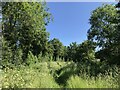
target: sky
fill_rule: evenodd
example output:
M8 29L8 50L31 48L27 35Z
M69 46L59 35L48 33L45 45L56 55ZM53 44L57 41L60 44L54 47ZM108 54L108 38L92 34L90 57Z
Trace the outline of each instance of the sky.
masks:
M50 39L57 38L63 43L63 45L67 46L71 43L73 42L77 42L78 44L83 42L83 41L87 40L87 32L89 29L90 28L89 19L91 15L91 12L104 3L100 2L73 2L75 3L71 2L48 2L47 5L50 9L49 11L53 16L54 17L53 21L50 22L46 28L47 28L47 30L50 34ZM106 2L106 3L111 4L111 3Z
M83 41L87 40L87 32L89 29L90 28L89 19L91 15L91 12L103 4L103 2L74 2L76 3L70 2L49 2L48 1L47 6L50 8L49 13L50 11L54 18L54 20L50 22L46 28L47 28L47 30L50 34L50 39L57 38L64 44L62 45L66 45L66 46L73 42L77 42L78 44L83 42ZM104 3L111 4L110 2L108 3L109 2L104 2ZM111 3L114 4L114 2Z

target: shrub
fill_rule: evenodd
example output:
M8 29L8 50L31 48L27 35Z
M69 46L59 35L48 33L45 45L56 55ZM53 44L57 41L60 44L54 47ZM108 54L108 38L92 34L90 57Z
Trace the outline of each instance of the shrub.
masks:
M38 62L38 58L37 57L33 55L31 51L29 51L28 56L26 60L26 64L30 65L31 64L37 63Z

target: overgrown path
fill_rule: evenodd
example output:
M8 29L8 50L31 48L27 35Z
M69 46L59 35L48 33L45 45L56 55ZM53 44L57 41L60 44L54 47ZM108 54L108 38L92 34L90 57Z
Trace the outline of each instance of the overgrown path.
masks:
M67 81L71 76L75 74L77 69L75 68L75 64L74 63L70 63L70 64L65 65L67 66L62 67L59 69L55 70L53 76L56 82L57 83L62 86L65 87L67 83ZM48 68L50 67L49 65Z

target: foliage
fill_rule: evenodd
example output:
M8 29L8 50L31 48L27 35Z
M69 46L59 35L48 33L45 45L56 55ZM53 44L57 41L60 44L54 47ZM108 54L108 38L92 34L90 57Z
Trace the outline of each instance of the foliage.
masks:
M102 49L96 53L97 56L96 57L100 59L102 60L100 61L106 61L110 64L120 64L119 57L120 59L120 43L118 38L120 35L119 31L120 31L118 27L119 21L118 23L119 14L117 14L117 12L116 8L112 5L104 5L100 7L99 7L92 12L92 14L90 18L90 22L91 26L88 32L88 39L92 41L97 43L97 47Z
M91 16L90 18L90 22L91 26L88 32L88 39L92 40L97 42L98 46L103 48L108 46L109 45L113 42L113 35L115 30L115 26L113 22L116 22L113 20L115 20L117 13L116 15L116 10L114 6L110 5L104 5L100 7L99 7L93 11Z
M2 42L2 60L0 62L1 62L0 66L2 66L4 68L9 66L13 64L16 65L20 65L22 62L23 61L22 56L22 50L19 48L18 48L14 51L9 47L9 43L6 41L5 40L3 37ZM14 52L14 56L13 54Z
M83 61L84 62L89 60L90 61L94 60L95 58L95 43L94 43L90 41L86 40L87 41L82 42L84 43L78 44L75 42L70 44L70 46L68 46L67 51L68 55L67 53L68 57L69 58L67 59L72 60L76 62L82 62Z
M26 60L26 64L29 64L27 65L38 63L38 58L31 53L33 52L29 52L28 56Z
M87 60L91 61L95 59L95 43L94 43L90 41L86 41L88 40L85 41L81 44L78 46L77 57L78 57L78 61L83 60L84 61L86 60L89 61Z
M3 28L3 37L9 44L8 48L9 46L14 52L18 47L23 50L23 54L22 58L25 60L30 50L34 55L38 55L41 51L44 55L47 51L47 45L48 37L49 35L47 31L46 33L46 29L45 26L49 23L50 19L50 13L48 13L48 10L45 4L46 3L34 2L5 2L3 3L2 4L2 12L3 18L2 16ZM13 53L13 54L14 55L16 52Z
M1 62L0 60L1 64L0 66L4 66L4 67L8 65L8 64L12 62L12 50L8 47L8 43L3 39L2 40L2 58Z
M71 60L78 61L76 60L77 52L77 48L78 46L76 42L72 42L67 48L67 56L69 60Z
M55 61L58 60L56 59L63 56L64 48L62 44L58 39L55 38L51 40L50 39L49 43L51 46L52 52L51 52Z

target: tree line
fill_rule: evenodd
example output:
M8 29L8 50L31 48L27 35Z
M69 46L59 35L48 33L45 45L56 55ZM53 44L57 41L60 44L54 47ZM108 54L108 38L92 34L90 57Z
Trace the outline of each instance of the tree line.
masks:
M50 33L46 31L46 25L53 19L48 7L47 7L46 3L36 2L2 2L2 57L1 64L2 66L7 64L8 63L18 64L25 63L28 55L30 52L34 55L38 57L39 54L42 54L43 58L45 56L52 57L54 61L56 61L58 57L65 61L84 62L89 62L94 61L98 59L101 61L99 62L104 62L110 64L115 64L120 65L120 25L119 21L120 17L120 13L118 11L115 6L106 4L99 7L92 11L89 21L89 22L91 26L89 30L87 35L88 39L80 44L75 43L77 42L73 42L68 46L64 46L60 40L56 38L49 40L49 37ZM97 51L96 48L100 48Z

